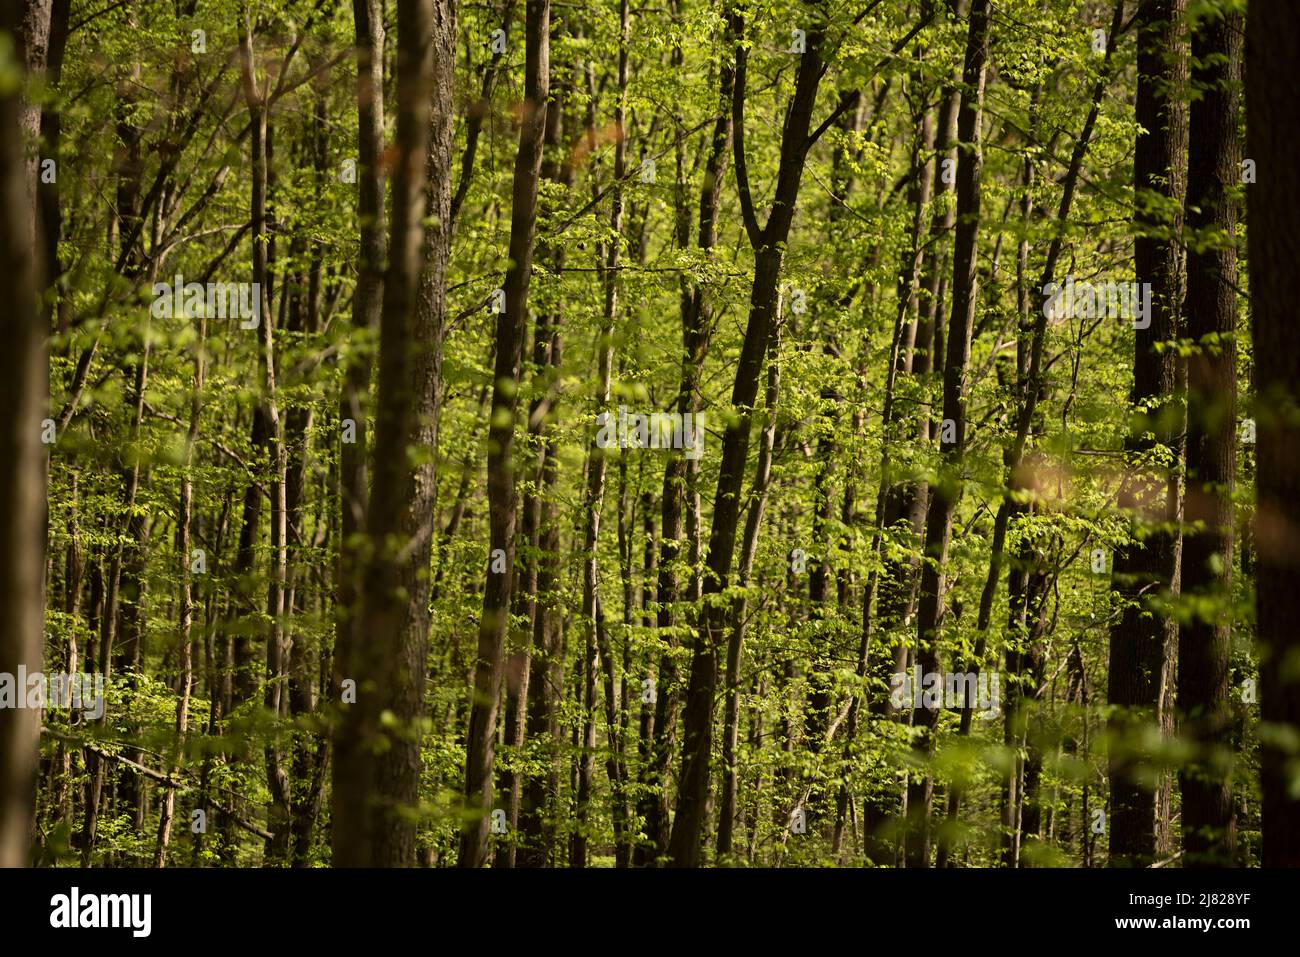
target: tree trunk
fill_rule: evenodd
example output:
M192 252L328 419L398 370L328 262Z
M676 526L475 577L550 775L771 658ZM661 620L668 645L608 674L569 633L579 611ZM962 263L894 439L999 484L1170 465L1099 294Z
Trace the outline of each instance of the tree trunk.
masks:
M1178 472L1146 461L1173 450L1181 424L1175 396L1179 384L1176 352L1156 348L1176 338L1181 284L1180 246L1160 234L1181 224L1162 217L1153 204L1161 197L1182 203L1187 130L1175 93L1186 80L1186 60L1181 51L1186 0L1150 0L1139 7L1136 118L1142 129L1137 138L1134 167L1137 208L1134 220L1136 282L1150 284L1150 325L1135 332L1134 382L1129 404L1151 407L1124 443L1132 462L1119 497L1119 506L1131 515L1135 532L1143 521L1155 523L1176 522L1178 513ZM1175 588L1176 536L1160 529L1115 552L1112 586L1125 607L1111 630L1107 698L1115 708L1109 723L1114 740L1109 757L1111 802L1108 832L1111 865L1148 866L1157 852L1157 794L1138 777L1145 760L1139 742L1144 726L1160 725L1165 672L1169 662L1171 619L1150 609L1149 601Z
M260 291L259 354L261 375L259 409L267 428L266 438L271 447L270 520L271 578L266 607L270 624L266 639L266 679L262 703L277 723L283 712L281 676L285 657L284 604L287 567L287 533L284 431L278 405L272 291L270 214L268 199L270 152L266 82L259 84L252 43L253 23L247 12L241 19L240 42L241 74L245 99L250 117L252 155L250 205L252 261L252 276ZM267 819L274 836L267 844L267 861L280 861L287 856L290 795L280 742L273 737L264 748L271 802Z
M397 122L389 264L382 304L372 492L367 512L358 631L346 676L356 681L356 703L345 707L342 731L358 743L355 751L336 755L335 781L347 781L342 794L334 794L333 849L335 866L411 866L415 857L415 826L411 813L416 804L420 763L419 748L428 622L427 602L432 533L429 518L437 429L427 412L436 403L444 273L449 235L451 90L448 78L455 34L455 10L450 0L403 0L398 5ZM426 234L425 215L435 223ZM342 755L352 767L337 766Z
M1297 412L1300 388L1300 358L1294 346L1294 272L1300 253L1295 226L1300 219L1300 187L1294 175L1294 158L1300 148L1300 126L1293 93L1295 68L1300 59L1300 35L1295 26L1294 11L1282 4L1256 3L1249 9L1246 40L1247 154L1259 171L1258 181L1248 186L1249 253L1257 415L1256 603L1258 636L1262 646L1261 689L1262 720L1275 729L1262 745L1263 867L1300 867L1300 799L1294 788L1297 737L1300 733L1300 699L1294 662L1300 654L1300 632L1296 627L1300 595L1300 427Z
M194 447L198 437L204 376L204 363L206 343L206 318L200 318L198 339L195 344L195 367L190 407L190 420L187 431L177 515L177 534L181 581L179 605L178 666L178 682L175 726L177 739L177 760L172 762L169 777L184 760L184 748L188 725L188 714L193 681L193 648L192 639L193 607L193 588L190 551L193 502L193 483L192 468ZM168 786L160 814L155 861L155 867L162 868L166 866L175 806L175 788Z
M725 642L729 615L725 604L707 599L726 590L731 573L737 529L737 521L754 404L774 321L781 268L807 153L811 145L810 128L817 91L824 72L821 55L823 35L819 24L808 31L781 140L781 155L771 214L760 231L752 206L744 164L743 119L745 48L738 45L734 98L736 164L746 228L756 257L749 316L730 403L737 417L726 426L707 557L707 570L703 587L705 604L693 654L685 709L682 774L669 852L675 866L692 867L698 864L711 771L713 709L720 651Z
M945 617L946 566L954 516L961 491L967 434L966 407L968 392L967 372L975 313L978 302L977 245L981 203L982 155L980 131L989 43L989 0L972 0L962 82L964 91L958 117L959 154L956 178L956 235L954 243L952 312L948 330L943 386L943 421L952 423L952 442L942 441L949 429L940 428L942 468L928 502L917 624L919 663L923 674L939 672L938 644ZM908 786L907 807L906 862L908 867L929 867L929 818L933 783L927 771L912 773ZM931 708L915 709L912 725L922 728L913 749L927 762L933 752L938 710Z
M526 600L531 607L531 642L526 659L527 675L519 692L521 697L517 746L531 739L542 755L543 771L512 781L508 824L519 836L509 844L510 854L505 863L498 852L497 865L521 863L534 868L548 864L551 846L545 810L559 788L555 765L563 663L558 658L560 651L556 588L560 573L559 534L555 491L559 476L559 441L556 430L559 377L562 364L562 308L557 303L551 315L537 318L534 339L534 362L538 369L538 392L530 410L529 427L538 442L535 497L530 495L534 523L532 545L536 552L526 570ZM568 190L573 182L573 163L563 158L564 108L569 92L568 84L557 87L547 108L545 144L551 150L543 157L542 176ZM539 241L539 255L557 275L561 274L567 257L565 244Z
M46 451L40 442L48 388L45 347L46 338L36 300L41 283L36 262L34 180L29 174L26 151L35 131L22 122L25 107L19 90L8 84L0 92L0 205L4 221L0 234L0 261L6 277L0 297L0 320L7 330L5 350L0 351L0 390L6 411L0 445L0 542L0 672L16 675L20 666L30 671L43 670L43 591ZM0 708L0 867L26 867L33 835L40 710L26 708ZM0 33L15 37L24 13L39 12L40 4L21 5L15 0L0 2Z
M525 97L513 178L509 267L504 281L505 311L497 315L493 397L488 442L488 499L490 518L490 546L477 648L473 697L468 730L465 788L467 819L460 838L459 863L463 868L486 865L493 792L493 766L498 706L504 667L504 650L514 571L516 508L512 460L518 389L527 327L528 290L531 277L537 200L550 82L550 0L528 0L526 18Z
M1193 87L1203 92L1191 103L1186 216L1193 237L1187 251L1186 337L1199 348L1188 360L1187 484L1181 594L1211 603L1179 627L1177 700L1182 733L1200 752L1179 774L1182 803L1183 866L1231 866L1236 842L1231 787L1227 773L1232 719L1229 702L1234 513L1232 500L1236 465L1236 185L1241 175L1238 124L1243 15L1230 12L1200 24L1193 37Z
M738 754L741 676L740 672L748 604L747 596L743 592L732 602L731 627L727 650L725 694L724 733L722 746L723 784L719 813L717 844L717 861L722 865L731 853L739 790L739 758ZM774 326L769 351L770 356L765 401L765 420L761 434L753 484L750 493L736 584L742 589L750 588L752 569L770 478L775 437L780 380L778 359L780 347L780 326Z
M384 36L382 0L353 0L357 64L358 168L358 201L359 256L351 319L355 341L347 357L343 391L339 401L340 436L339 477L340 528L336 574L335 639L331 687L333 705L340 705L343 681L349 677L357 636L355 615L359 606L360 542L368 499L366 417L363 401L370 388L372 361L368 335L380 325L386 251L383 149L384 112L383 91ZM334 726L331 798L337 827L341 802L361 799L344 777L360 758L359 724L344 720ZM355 806L343 811L343 817L357 817L363 812Z

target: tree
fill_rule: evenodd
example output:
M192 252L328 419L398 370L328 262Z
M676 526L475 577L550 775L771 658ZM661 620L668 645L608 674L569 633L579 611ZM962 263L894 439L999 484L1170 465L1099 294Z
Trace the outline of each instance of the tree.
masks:
M961 491L963 462L967 440L968 369L972 334L979 301L976 244L980 222L983 157L980 132L989 44L990 4L982 0L972 0L958 120L956 235L953 260L953 296L943 375L943 427L940 432L943 473L939 482L932 487L928 506L917 618L919 662L923 674L939 673L938 647L945 616L945 583L953 517ZM909 867L929 867L929 817L933 784L927 775L909 779L906 860ZM923 707L914 713L913 723L923 729L915 748L927 754L932 753L936 709ZM951 440L944 437L951 422Z
M1295 794L1295 733L1300 724L1300 698L1293 692L1297 638L1293 605L1299 584L1291 530L1299 519L1296 465L1300 451L1296 387L1298 376L1296 350L1290 346L1287 313L1288 264L1296 260L1294 224L1300 201L1294 176L1274 175L1294 152L1297 129L1294 103L1283 91L1300 49L1300 35L1280 5L1256 4L1249 10L1245 47L1247 157L1262 174L1248 188L1250 285L1255 356L1255 403L1258 431L1255 537L1258 549L1256 611L1261 653L1260 688L1261 714L1266 742L1262 748L1263 826L1262 864L1269 867L1300 865L1300 821Z
M427 630L424 591L416 584L427 575L432 531L417 504L430 476L413 463L428 442L423 412L437 387L436 366L429 367L441 322L441 310L436 304L418 305L423 274L435 299L442 296L442 272L445 268L450 204L450 91L445 72L455 33L454 4L412 0L399 5L397 79L398 156L393 175L393 216L380 328L380 350L372 492L366 516L366 549L358 630L349 671L358 691L356 704L344 712L344 724L355 722L358 748L350 754L346 788L336 790L334 817L334 857L336 865L408 866L414 862L415 829L411 817L419 775L419 719L422 711ZM436 218L426 247L424 218L431 213Z
M462 832L459 855L460 867L478 867L486 864L493 789L493 766L498 706L504 666L504 651L514 574L516 510L513 464L514 430L523 352L527 328L528 293L534 250L536 207L550 86L550 0L529 0L526 12L526 83L513 180L509 259L504 285L504 308L496 318L494 381L488 443L488 497L491 520L489 560L486 574L467 743L464 792L468 811L473 814Z
M1109 846L1112 864L1148 865L1157 853L1157 791L1141 778L1143 726L1164 726L1173 633L1171 619L1151 613L1152 602L1175 589L1178 555L1177 524L1180 508L1176 437L1181 430L1182 406L1176 395L1180 386L1177 354L1161 345L1176 339L1183 272L1180 249L1169 234L1178 230L1182 215L1167 213L1169 202L1180 207L1184 191L1187 138L1186 118L1174 92L1186 79L1185 0L1148 0L1139 7L1136 119L1141 128L1134 152L1135 212L1134 264L1138 283L1150 284L1150 323L1136 329L1131 405L1134 421L1124 447L1129 461L1118 505L1132 516L1134 541L1116 551L1113 562L1113 586L1122 609L1111 630L1107 698L1115 708L1111 721Z
M0 472L0 604L0 672L9 675L42 670L45 452L41 439L47 391L45 337L37 302L40 285L35 241L36 220L33 181L26 151L40 122L33 123L21 88L8 83L0 95L0 185L5 221L0 232L0 257L6 276L4 300L0 307L8 335L0 376L7 413L0 443L6 465ZM0 710L0 867L26 866L34 826L39 710L9 707ZM43 21L47 30L49 6L5 0L0 12L0 35L13 39L6 71L30 70L32 45Z
M710 774L714 694L718 675L719 653L726 630L726 606L708 598L726 591L734 552L743 470L747 453L753 407L775 317L775 310L784 244L792 224L805 155L816 138L810 136L813 108L824 71L821 49L824 38L821 24L812 24L801 59L781 144L781 159L771 215L760 229L750 195L744 143L744 106L747 54L742 41L737 44L733 108L735 167L746 231L756 256L748 324L730 403L737 416L724 433L721 471L715 496L704 591L705 609L694 650L684 716L683 759L679 798L668 851L675 866L694 866L698 861L704 809Z
M1187 365L1187 481L1181 591L1189 601L1204 602L1193 609L1191 621L1180 621L1178 648L1178 704L1182 733L1203 750L1200 756L1180 769L1184 866L1230 864L1235 840L1230 761L1230 688L1234 516L1233 495L1236 475L1237 185L1241 173L1238 132L1241 43L1245 19L1238 13L1214 11L1198 25L1192 37L1193 87L1201 91L1190 107L1187 197L1187 293L1183 311L1187 337L1197 348Z

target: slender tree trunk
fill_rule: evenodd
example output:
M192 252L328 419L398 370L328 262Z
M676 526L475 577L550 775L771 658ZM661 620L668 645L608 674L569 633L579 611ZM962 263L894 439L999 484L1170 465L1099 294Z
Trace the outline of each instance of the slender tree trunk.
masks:
M1229 702L1236 442L1237 202L1234 195L1240 176L1238 126L1243 14L1227 13L1201 23L1193 36L1193 87L1202 91L1190 108L1187 219L1193 237L1187 253L1186 337L1199 348L1188 360L1187 488L1181 590L1184 595L1209 602L1208 608L1180 624L1178 654L1178 704L1183 738L1192 740L1200 753L1179 772L1182 801L1183 866L1230 866L1234 857L1235 837L1231 782L1226 770L1230 752L1232 719Z
M64 270L57 249L62 233L62 214L57 174L52 181L38 183L39 234L42 244L42 280L48 288L57 284ZM50 90L57 89L61 82L63 61L69 29L70 0L52 0L48 43L45 67L45 83ZM41 138L43 142L42 157L54 160L56 172L61 161L61 116L57 105L50 104L42 109L40 119ZM59 293L57 309L57 321L48 323L62 334L67 332L72 311L69 295ZM47 321L54 318L54 303L47 300L43 307L43 314Z
M278 404L271 288L273 280L270 262L268 184L270 157L266 82L259 84L252 43L253 25L247 11L241 19L240 43L242 83L250 117L252 164L250 208L253 281L260 289L259 352L262 378L259 405L267 430L266 438L271 447L270 519L271 579L267 600L267 614L270 624L266 640L266 680L262 702L276 721L282 716L282 675L285 656L284 605L287 564L287 533L284 432ZM274 836L267 846L268 861L279 861L287 857L290 801L288 778L279 741L273 738L264 748L271 803L267 818Z
M667 853L670 834L666 779L674 741L680 699L677 668L671 651L661 657L656 673L651 739L640 782L644 794L636 806L648 841L636 844L633 861L638 867L650 864ZM683 512L688 494L695 500L693 465L677 455L666 463L661 493L661 525L656 587L656 628L668 633L667 644L675 650L678 638L670 631L682 614L674 606L680 596L680 562L682 558ZM718 106L720 113L713 126L700 194L697 246L711 256L717 242L719 212L729 153L732 147L732 106L735 72L730 63L720 66ZM683 279L681 289L682 353L677 405L678 415L697 414L699 406L699 384L708 347L712 306L708 288ZM678 246L685 249L690 241L690 222L685 183L679 175L676 229ZM683 161L679 150L679 171Z
M1150 408L1125 442L1125 451L1134 459L1118 502L1135 524L1176 522L1178 512L1178 472L1147 461L1176 447L1178 364L1175 351L1156 348L1176 338L1181 284L1179 245L1164 236L1172 225L1176 233L1181 216L1171 223L1154 208L1161 197L1181 204L1187 136L1185 117L1175 94L1186 79L1186 59L1181 50L1186 0L1149 0L1139 6L1136 118L1141 128L1135 148L1134 174L1137 197L1135 253L1136 281L1150 284L1150 322L1136 333L1132 406ZM1164 681L1169 660L1171 618L1151 610L1150 601L1175 589L1176 536L1158 529L1133 544L1117 549L1113 562L1113 586L1125 607L1111 631L1107 698L1114 708L1111 719L1109 847L1112 865L1144 866L1154 861L1158 840L1157 793L1142 780L1145 757L1139 744L1144 727L1161 724Z
M961 98L962 64L957 64L941 95L937 124L921 117L918 124L919 149L942 148L914 181L908 198L915 202L913 249L926 251L922 257L912 253L910 265L919 270L917 306L907 305L914 317L910 328L904 326L907 314L899 304L882 425L888 430L897 418L895 398L900 374L909 373L929 393L928 385L942 358L936 339L941 304L942 240L953 231L955 210L944 198L951 188L950 177L938 176L946 159L956 162L957 121ZM910 650L905 628L914 613L919 576L919 563L910 555L903 559L884 558L881 571L871 573L863 595L862 640L868 647L868 668L877 687L888 688L893 675L906 671ZM886 528L919 544L924 534L924 522L929 500L929 484L922 480L896 483L893 474L891 441L882 442L880 474L871 555L879 555ZM880 864L894 861L895 843L885 838L886 823L897 814L898 790L886 787L884 799L874 796L863 801L863 825L868 859ZM878 722L906 720L907 713L891 709L889 694L878 694L867 700L868 712ZM904 419L913 426L909 431L927 446L931 439L931 413L923 407L916 416ZM934 193L934 207L924 244L918 234L929 191ZM966 16L966 0L960 0L953 11L959 16Z
M384 268L386 256L383 149L384 110L383 93L384 36L382 0L353 0L357 65L358 167L358 201L359 255L351 318L354 339L365 340L379 324L383 301ZM341 705L342 682L348 678L357 640L355 614L359 606L360 541L368 499L366 417L363 401L370 388L372 362L368 343L354 343L346 358L343 391L339 401L339 497L341 514L336 575L335 640L331 688L333 706ZM334 819L355 819L363 812L358 806L343 809L340 802L361 800L344 777L360 759L359 723L337 719L333 728L332 799ZM359 847L348 850L354 862L361 863Z
M461 833L459 863L463 868L486 865L493 794L493 766L498 706L504 667L504 650L514 571L516 508L512 461L518 390L527 325L528 288L531 279L537 195L545 131L550 79L550 0L528 0L526 18L525 98L514 169L509 267L504 282L505 311L497 315L493 397L488 442L488 497L490 517L490 548L479 631L472 706L468 729L465 788L466 810L470 815Z
M555 752L559 733L558 717L562 702L561 615L556 592L560 579L560 533L554 491L558 477L558 442L553 425L547 424L544 433L545 450L541 478L538 550L539 562L536 587L538 606L535 614L527 698L527 738L540 744L544 771L526 777L522 792L519 824L522 840L518 861L524 866L539 867L549 863L553 842L553 826L547 817L548 809L557 796L559 784ZM549 344L552 367L559 367L561 343L557 327Z
M726 668L724 731L722 747L723 786L720 804L717 843L717 859L721 865L731 853L739 787L739 759L738 755L741 675L740 671L748 605L747 595L743 591L732 603L732 619L727 651ZM752 569L763 512L766 504L777 424L776 408L779 396L780 305L778 300L777 323L773 328L765 400L765 422L761 433L754 480L750 493L736 584L742 589L750 588Z
M961 492L968 425L966 415L969 384L967 376L974 318L978 302L978 278L976 256L981 205L982 151L980 130L989 44L990 0L972 0L962 82L964 91L958 118L959 153L956 177L956 236L954 244L952 314L949 322L943 385L943 425L940 429L942 472L932 488L928 509L917 621L918 657L922 675L939 672L938 646L946 614L944 593L953 519ZM907 800L906 866L929 867L931 780L928 770L910 775ZM937 709L923 707L914 711L913 726L922 728L913 749L926 761L933 753ZM952 436L952 442L944 441L945 432Z
M1015 492L1022 486L1021 466L1040 400L1044 398L1043 359L1047 319L1045 310L1038 310L1033 322L1027 321L1035 290L1020 290L1022 320L1017 354L1018 396L1015 439L1004 454L1007 493ZM1117 1L1108 33L1103 68L1092 90L1091 106L1073 150L1064 180L1053 234L1038 291L1053 283L1082 167L1100 111L1101 103L1113 69L1113 55L1123 21L1124 0ZM982 667L997 585L1005 562L1005 536L1016 506L1010 493L1002 500L995 518L989 569L981 595L976 626L977 636L972 658L977 667ZM1022 211L1026 229L1033 211L1033 165L1027 159L1025 169L1025 194ZM947 810L950 828L957 822L963 789L956 785L950 791ZM969 735L973 717L968 690L960 720L959 736ZM950 849L946 840L939 843L937 866L946 866ZM1028 240L1021 242L1021 273L1027 268Z
M731 575L743 475L749 442L753 407L775 316L780 273L806 157L812 141L809 135L817 91L824 73L821 54L823 35L819 23L809 28L781 141L781 156L771 214L765 226L760 229L753 211L744 164L743 119L745 48L737 46L737 75L733 100L737 174L747 232L756 254L749 318L730 403L737 417L727 423L710 533L704 590L705 604L693 654L685 711L682 773L669 850L674 866L691 867L698 864L710 781L714 701L720 650L724 645L729 617L725 604L707 599L726 590Z
M175 725L178 757L168 770L169 779L184 760L184 749L188 726L188 716L193 680L193 587L190 550L193 503L193 481L192 468L194 448L198 437L204 376L204 365L206 342L206 318L200 318L198 339L195 344L195 367L177 516L178 555L181 580L179 605L178 666L178 681ZM155 867L162 868L166 866L175 806L175 788L169 786L166 791L160 814L155 861Z
M526 661L527 677L520 692L518 745L531 739L542 755L543 770L514 783L509 825L519 836L510 845L509 865L543 866L549 862L551 845L545 811L559 789L556 772L557 720L562 699L559 630L556 588L560 574L559 533L555 495L559 477L558 440L556 425L559 379L562 362L562 310L558 304L551 315L537 318L534 340L534 362L538 369L538 393L530 410L529 427L538 443L537 490L531 505L536 511L533 531L535 554L527 573L531 616L531 643ZM570 92L567 83L554 88L547 112L542 176L568 190L573 182L573 166L563 153L565 104ZM539 255L559 275L567 259L565 244L539 241Z

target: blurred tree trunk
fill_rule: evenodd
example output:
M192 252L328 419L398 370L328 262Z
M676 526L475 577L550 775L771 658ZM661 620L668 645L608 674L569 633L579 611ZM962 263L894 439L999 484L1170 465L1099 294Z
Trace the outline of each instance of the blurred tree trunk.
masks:
M1257 568L1256 599L1258 633L1262 648L1261 681L1262 719L1270 729L1262 748L1263 862L1264 867L1300 867L1300 801L1295 788L1300 730L1300 690L1297 686L1300 634L1295 625L1300 615L1300 409L1300 356L1295 347L1294 275L1300 251L1295 224L1300 221L1300 187L1294 174L1294 158L1300 154L1300 124L1293 90L1296 65L1300 62L1300 38L1293 9L1281 3L1254 3L1249 10L1246 39L1247 155L1258 169L1258 180L1248 187L1250 277L1258 428L1256 529Z
M0 351L0 398L6 411L0 438L0 568L0 673L17 674L20 665L30 672L43 670L43 590L46 451L40 442L48 388L44 331L37 299L42 280L38 274L34 177L26 154L39 126L39 112L33 121L20 89L7 84L0 92L0 207L4 220L0 233L0 265L6 277L0 297L0 319L6 331L6 348ZM0 867L19 867L27 865L34 826L36 774L41 712L37 708L0 708ZM24 38L39 35L42 16L48 32L49 3L18 4L17 0L0 0L0 34L16 38L15 53L21 64L28 49Z
M369 339L380 323L386 254L384 166L380 159L384 148L384 103L383 98L384 36L382 0L353 0L357 73L358 157L357 161L359 253L351 319L353 340L345 361L343 390L339 402L339 492L340 524L336 578L335 633L331 686L333 707L341 703L342 682L348 678L358 634L355 616L358 606L361 541L369 490L366 464L367 418L364 402L370 390L373 346ZM342 777L357 762L359 724L340 720L334 726L331 798L337 821L340 799L351 800L348 782ZM342 813L356 815L362 812L355 807Z

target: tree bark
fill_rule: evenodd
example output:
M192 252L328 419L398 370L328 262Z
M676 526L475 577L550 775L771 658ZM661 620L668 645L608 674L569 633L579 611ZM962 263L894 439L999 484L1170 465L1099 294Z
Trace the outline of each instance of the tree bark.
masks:
M980 220L982 167L981 124L989 42L990 0L972 0L962 81L963 93L958 119L958 160L956 178L956 235L954 243L952 311L946 346L943 387L943 419L953 423L953 441L941 444L942 471L932 489L928 506L917 621L918 659L923 673L939 672L938 644L946 615L945 602L946 569L953 519L960 496L967 436L966 406L968 395L967 373L974 320L978 302L977 245ZM906 865L910 867L929 867L929 839L932 784L928 771L910 776L907 800ZM922 728L913 749L926 761L933 753L937 709L915 709L912 726Z
M1198 349L1188 360L1187 484L1181 594L1210 605L1191 609L1194 617L1179 626L1177 703L1182 733L1200 752L1178 773L1182 799L1183 866L1230 866L1235 850L1235 827L1231 785L1227 771L1231 742L1231 714L1229 699L1236 445L1237 202L1234 194L1241 174L1238 134L1240 71L1244 17L1231 12L1200 23L1193 37L1193 88L1201 93L1190 107L1186 217L1191 238L1187 253L1186 336Z
M550 85L550 0L528 0L526 16L525 96L513 180L509 264L504 283L505 311L497 315L493 397L488 443L488 500L490 516L490 546L477 648L472 706L467 737L465 796L468 818L461 834L458 860L461 867L480 867L486 865L493 794L493 768L498 706L504 667L504 650L514 571L516 510L512 460L518 389L527 327L527 305L534 247L536 206ZM493 571L494 555L504 560L504 572Z
M1291 9L1280 3L1255 3L1249 9L1246 39L1247 156L1257 165L1258 181L1248 186L1249 250L1257 423L1256 594L1257 626L1261 647L1261 717L1273 731L1262 744L1263 867L1300 867L1300 800L1294 788L1297 737L1300 733L1300 705L1295 664L1300 652L1300 633L1296 627L1300 597L1300 397L1300 358L1294 346L1294 274L1300 251L1295 226L1300 220L1300 187L1294 175L1294 159L1300 146L1300 122L1293 93L1295 68L1300 59L1300 35Z
M367 513L357 639L346 676L356 681L356 704L345 706L342 730L355 736L357 750L343 754L352 767L336 767L336 780L348 782L343 794L334 794L334 862L336 866L411 866L415 859L415 826L413 818L420 767L419 746L428 622L427 593L432 530L420 504L432 502L429 486L436 448L436 426L425 413L435 401L443 287L448 238L451 92L447 79L454 48L455 10L452 0L402 0L398 5L397 125L389 263L382 304L372 492ZM434 218L426 234L425 215Z
M1179 385L1176 352L1156 348L1176 338L1181 284L1181 259L1178 245L1162 234L1182 223L1165 221L1154 205L1163 197L1180 204L1185 180L1186 120L1174 94L1186 80L1186 59L1181 50L1186 0L1148 0L1139 7L1136 118L1142 128L1135 147L1134 173L1137 204L1134 220L1136 282L1150 284L1150 323L1135 333L1134 381L1129 404L1149 408L1124 442L1131 463L1118 503L1131 517L1136 532L1141 522L1174 523L1178 514L1178 472L1151 461L1172 454L1181 424L1175 397ZM1115 550L1112 587L1125 606L1111 630L1107 699L1115 707L1109 725L1115 742L1109 756L1111 803L1108 829L1111 864L1144 866L1153 862L1157 849L1157 794L1137 776L1144 759L1138 742L1143 726L1162 723L1163 688L1170 654L1172 620L1151 610L1150 600L1175 589L1176 535L1157 529L1136 542Z
M384 42L383 0L353 0L357 68L358 174L357 218L359 234L359 255L351 319L354 340L346 359L343 391L339 401L340 438L339 477L340 528L336 572L335 641L332 662L332 700L336 706L341 702L342 682L349 677L355 646L359 639L355 615L359 608L359 574L362 554L361 541L369 490L366 464L367 418L363 400L369 392L372 366L370 336L380 323L386 254L383 149L384 110L383 93ZM344 776L360 758L359 724L341 719L334 725L331 798L337 822L341 801L359 800ZM351 442L344 441L347 422L352 424ZM354 806L343 813L354 818L362 812Z
M671 831L669 853L675 867L692 867L698 864L710 778L713 713L719 658L728 627L727 606L708 598L726 590L732 569L739 507L755 399L770 340L785 245L791 225L807 152L813 142L809 136L816 95L824 72L821 50L824 39L820 24L812 24L807 35L782 136L780 163L771 214L761 230L754 215L745 166L743 135L744 72L747 55L743 45L737 47L734 110L736 169L747 232L756 255L749 316L730 403L736 417L726 425L718 484L716 489L703 590L705 605L693 653L684 717L683 758L676 816Z
M0 206L4 220L0 235L0 265L6 277L0 297L0 319L6 330L6 348L0 351L0 392L6 411L0 433L0 456L6 465L0 471L0 671L15 675L21 665L31 672L43 670L43 591L46 452L40 441L47 394L46 339L36 298L42 281L38 275L35 204L25 151L34 131L23 124L24 106L20 90L7 85L0 93ZM0 867L26 867L33 833L40 710L26 708L0 708ZM0 34L17 36L21 17L42 5L5 0L0 5ZM16 45L21 63L22 39Z

